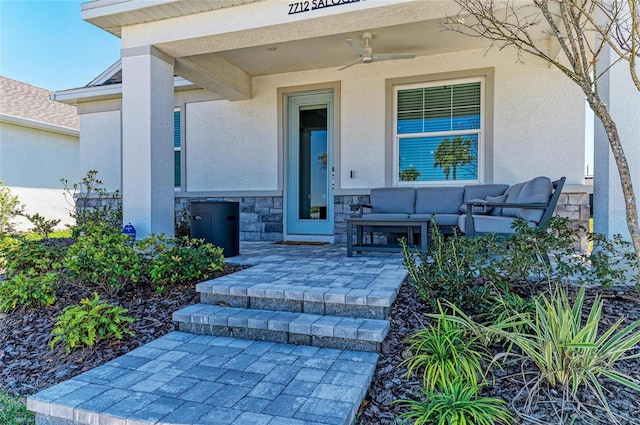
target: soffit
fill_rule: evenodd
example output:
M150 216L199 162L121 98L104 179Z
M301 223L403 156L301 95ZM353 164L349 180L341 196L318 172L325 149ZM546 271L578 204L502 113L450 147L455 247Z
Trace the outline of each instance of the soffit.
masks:
M96 0L82 4L82 15L83 19L119 37L123 26L131 25L161 20L242 5L264 0L155 0L151 1L129 0Z

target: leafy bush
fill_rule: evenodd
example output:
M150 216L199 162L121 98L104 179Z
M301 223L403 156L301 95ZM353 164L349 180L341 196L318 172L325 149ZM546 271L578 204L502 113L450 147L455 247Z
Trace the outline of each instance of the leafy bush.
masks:
M446 383L458 378L469 384L478 384L478 379L482 372L482 362L487 355L475 336L471 335L467 329L454 322L446 320L445 315L435 316L435 325L430 324L414 333L408 338L410 357L403 361L408 367L408 376L416 369L422 370L424 387L432 391L437 387L442 388Z
M417 253L418 260L410 251L405 241L401 240L405 266L419 296L437 311L440 300L446 300L463 309L471 311L477 311L485 306L484 298L487 290L482 286L474 285L472 281L474 277L474 270L467 258L474 255L470 251L475 247L468 242L472 239L466 239L455 233L446 239L435 224L430 227L431 238L428 258L421 253Z
M15 217L21 214L24 207L19 204L19 199L17 195L12 195L10 189L4 185L4 181L0 180L0 237L15 232L15 225L12 221Z
M504 400L496 398L480 397L478 393L481 387L461 379L456 379L445 383L438 390L432 389L423 389L421 400L398 400L393 402L404 406L410 409L400 414L401 424L411 423L418 425L436 424L441 425L458 425L471 424L475 425L512 424L517 423L507 408Z
M120 228L122 224L122 210L120 202L121 197L119 191L110 192L103 187L103 182L97 178L98 171L90 169L80 182L71 184L65 179L61 179L64 189L64 194L68 204L70 205L70 216L77 222L73 229L73 236L76 237L88 229L90 230L96 227L103 227Z
M43 306L48 306L54 303L56 298L56 290L58 283L58 274L54 272L50 272L42 275L30 274L20 272L8 280L0 281L0 310L7 311L14 309L19 306L29 308Z
M86 226L84 235L80 236L74 244L69 248L64 263L70 280L92 287L96 285L108 294L112 295L117 294L121 287L129 282L136 283L142 279L142 273L141 258L133 246L128 243L129 237L121 233L119 228Z
M50 343L51 349L59 342L65 343L65 349L68 353L74 348L84 346L92 347L97 342L108 339L122 339L125 334L134 336L133 332L128 328L128 324L134 322L135 319L124 315L128 310L124 308L104 302L99 297L95 292L93 299L86 298L80 301L80 305L66 307L57 319L56 324L52 332L53 338Z
M61 220L57 219L47 219L39 214L38 213L31 215L32 214L23 213L22 215L28 219L34 226L32 230L42 238L44 239L48 239L50 234L54 231L55 227L59 224Z
M6 237L0 240L0 266L5 268L5 277L9 278L20 273L26 273L31 276L36 275L42 275L53 271L57 271L61 266L67 248L62 246L48 246L39 242L20 237Z
M518 348L517 357L533 362L540 372L539 376L530 379L524 386L532 389L528 397L535 397L541 381L545 381L552 387L560 387L567 390L573 399L577 399L578 390L582 387L592 392L607 412L611 415L601 381L605 377L640 392L640 383L615 368L615 363L621 360L639 358L640 354L625 354L631 349L637 347L640 342L640 319L635 321L621 329L624 318L620 318L611 326L603 331L600 328L604 300L599 296L595 297L586 320L582 321L585 291L584 287L580 288L572 305L565 290L557 286L551 291L534 299L535 311L533 317L519 313L505 317L502 321L487 325L478 324L453 305L454 315L449 315L445 318L464 326L476 335L495 336ZM524 328L522 332L514 331L519 325Z
M203 239L176 238L167 238L163 235L151 235L148 239L140 242L137 247L147 253L148 261L148 272L152 283L161 288L172 284L207 279L215 272L223 269L225 263L221 248L205 243Z

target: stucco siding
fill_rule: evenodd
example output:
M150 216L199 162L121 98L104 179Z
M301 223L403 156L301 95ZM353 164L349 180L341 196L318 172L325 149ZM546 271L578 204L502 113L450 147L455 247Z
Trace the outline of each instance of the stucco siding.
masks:
M275 93L258 92L253 100L236 102L220 101L187 103L186 108L185 144L186 154L187 191L270 190L276 190L278 183L278 149L276 101Z
M568 185L583 184L584 176L585 135L584 124L584 96L578 87L558 71L545 66L525 65L515 63L510 66L506 65L496 69L495 99L494 180L509 182L519 181L539 175L545 175L555 178L566 175Z
M18 196L20 203L25 206L25 211L30 214L39 214L48 219L58 219L62 221L56 228L64 228L66 224L73 224L68 212L68 204L63 195L63 187L60 179L65 178L73 182L79 177L79 145L77 136L46 131L4 122L0 126L0 178L13 194ZM18 217L15 221L17 231L29 231L32 226L24 217Z
M476 50L472 51L417 58L411 61L386 62L369 66L358 66L342 71L330 69L257 77L253 79L253 96L252 100L237 102L217 101L188 104L186 121L187 191L279 190L277 178L279 142L277 132L277 89L334 81L341 81L341 124L337 159L336 190L366 189L385 185L385 162L394 160L385 152L386 134L385 101L385 79L390 78L453 72L472 68L495 67L493 126L493 157L487 166L492 167L493 181L512 183L543 174L555 178L566 175L568 184L583 184L584 128L583 97L568 79L554 69L536 63L518 64L513 55Z
M78 137L3 123L1 131L2 166L0 168L0 177L7 186L26 187L61 188L60 178L75 179L78 175Z
M121 189L122 164L121 155L121 114L119 110L80 114L81 137L80 148L80 164L82 176L89 170L97 170L99 179L104 183L104 187L110 190Z

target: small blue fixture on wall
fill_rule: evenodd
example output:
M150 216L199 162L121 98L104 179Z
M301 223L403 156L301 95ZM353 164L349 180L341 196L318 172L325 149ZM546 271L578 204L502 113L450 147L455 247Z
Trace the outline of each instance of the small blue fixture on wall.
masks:
M126 225L125 225L123 229L122 233L130 237L131 243L135 242L136 236L136 230L134 226L130 223Z

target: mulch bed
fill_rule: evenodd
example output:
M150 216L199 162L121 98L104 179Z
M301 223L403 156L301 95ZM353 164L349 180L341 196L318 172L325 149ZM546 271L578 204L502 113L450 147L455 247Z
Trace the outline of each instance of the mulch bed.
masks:
M121 341L99 341L91 348L73 350L67 355L62 342L58 344L52 349L48 348L56 318L66 306L80 303L81 299L92 296L93 291L81 286L63 282L58 289L56 303L48 307L28 310L16 310L10 313L0 312L0 389L13 392L23 396L31 394L103 364L153 340L158 338L173 330L172 314L182 307L199 302L199 294L195 290L195 283L190 283L168 287L164 292L157 294L152 286L128 285L112 298L100 293L100 298L130 310L126 314L139 320L130 325L135 336L127 336ZM228 265L213 277L217 277L240 270L247 267Z
M414 376L407 376L407 368L400 363L408 357L406 338L430 320L425 314L434 312L418 296L412 285L406 280L401 287L397 298L391 310L391 324L389 333L382 345L380 357L370 388L358 414L357 425L388 425L400 423L397 418L402 411L402 405L390 403L394 400L409 399L420 400L421 381ZM538 401L527 412L526 393L521 392L523 388L523 374L535 374L538 370L530 363L517 361L504 365L502 370L494 371L495 383L485 387L481 395L504 398L512 410L528 414L516 416L520 424L553 424L572 423L576 425L599 424L612 424L611 420L598 407L593 396L585 391L580 391L580 400L586 404L586 414L572 422L566 412L571 411L571 406L563 405L563 397L559 390L542 387ZM605 300L600 331L606 329L618 319L623 316L625 325L640 318L640 292L630 288L611 289L593 288L586 291L585 306L590 307L594 296L599 292ZM608 390L607 395L611 409L618 415L620 424L640 424L640 394L605 378L603 386ZM617 367L640 383L640 358L617 363ZM539 292L541 288L527 283L513 285L513 291L523 296ZM494 346L492 355L501 351L499 346ZM640 353L640 347L636 347L630 353ZM578 288L569 288L569 292L576 292ZM565 418L561 417L564 408Z
M67 355L61 343L51 350L48 346L56 317L65 306L78 303L81 299L92 295L91 289L62 282L55 305L49 307L25 311L17 310L10 313L0 313L0 389L26 396L96 367L151 341L175 329L170 316L174 311L199 301L199 294L195 292L195 283L171 287L159 295L150 287L131 285L110 300L105 295L101 297L129 309L128 315L139 319L131 326L136 337L126 337L121 341L100 341L92 348L74 350ZM406 338L428 320L424 315L431 310L417 295L411 284L405 281L391 310L391 324L390 331L382 346L377 368L372 383L358 415L357 425L390 425L396 423L402 406L390 402L400 399L416 399L421 388L420 381L414 377L407 377L406 368L401 363L407 356ZM495 385L485 388L483 395L505 398L515 410L524 411L524 399L517 397L522 388L522 372L535 372L535 366L520 363L507 365L495 375ZM588 298L601 291L606 299L604 316L607 323L612 323L621 316L627 317L627 322L640 318L640 293L630 289L610 290L592 289L588 291ZM605 382L612 408L624 418L621 423L640 424L640 395L613 382ZM531 410L529 419L518 417L522 424L559 423L556 414L561 407L562 395L550 388L546 395L548 402L539 402ZM619 364L621 369L640 382L640 360L636 359ZM576 425L584 423L611 423L601 412L595 412L601 422L575 421ZM228 265L219 275L235 272L245 267ZM524 295L533 290L529 285L513 288ZM587 395L582 395L587 402L592 401Z

